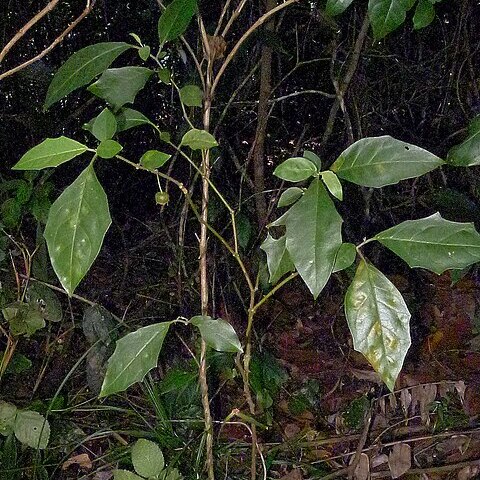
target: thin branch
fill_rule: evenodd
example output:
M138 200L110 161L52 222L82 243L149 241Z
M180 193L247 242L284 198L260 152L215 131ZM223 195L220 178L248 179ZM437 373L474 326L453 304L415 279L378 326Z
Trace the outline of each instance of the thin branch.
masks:
M222 37L225 38L232 25L236 19L237 19L244 7L247 1L248 0L242 0L231 16L227 23L227 24L222 32Z
M269 100L268 103L275 103L294 97L306 94L315 94L323 96L327 98L336 98L336 95L334 94L318 90L305 90L301 91L295 92L279 97L275 98Z

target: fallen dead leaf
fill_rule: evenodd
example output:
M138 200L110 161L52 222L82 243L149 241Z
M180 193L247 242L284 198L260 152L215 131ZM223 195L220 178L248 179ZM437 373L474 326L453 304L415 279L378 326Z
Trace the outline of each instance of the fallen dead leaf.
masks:
M296 468L295 468L286 475L280 478L279 480L303 480L303 476L301 470Z
M411 447L407 444L401 444L403 443L394 445L390 454L389 455L388 462L392 477L393 479L398 478L407 472L411 467Z
M92 469L92 462L88 454L84 453L83 454L79 454L69 458L64 462L62 466L62 470L66 470L72 465L78 465L81 470L87 471Z
M357 480L368 480L370 477L370 464L369 457L364 453L362 453L360 457L359 462L355 469L354 475L354 479Z
M457 477L458 480L469 480L475 478L479 478L477 477L480 473L480 468L477 464L477 466L468 466L463 468L458 472Z

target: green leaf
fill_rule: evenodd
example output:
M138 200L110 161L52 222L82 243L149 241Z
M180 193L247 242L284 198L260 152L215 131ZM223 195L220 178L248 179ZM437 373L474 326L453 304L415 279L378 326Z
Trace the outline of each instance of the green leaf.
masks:
M336 210L332 200L319 179L314 179L302 198L289 209L283 221L286 227L286 247L297 270L314 297L317 298L327 282L333 270L337 252L342 243L341 229L342 219Z
M286 181L295 182L306 180L317 173L317 167L309 160L302 157L294 157L288 159L275 168L273 174Z
M143 478L130 471L120 469L116 469L115 471L114 469L114 480L144 480Z
M435 10L430 0L419 0L415 10L415 13L413 19L414 29L418 30L424 28L430 24L434 20L435 16Z
M99 157L104 159L108 159L112 158L116 155L121 152L123 148L121 144L113 140L103 140L97 148L96 152Z
M289 187L282 193L279 199L278 203L278 207L283 207L288 206L294 203L303 195L304 191L302 188L296 187Z
M471 166L480 165L480 115L479 115L473 119L468 128L468 136L462 143L451 148L447 157L447 162L456 166Z
M173 0L164 11L161 16L158 23L158 33L160 45L160 49L167 42L177 38L185 32L193 16L197 10L197 0Z
M310 161L316 166L318 171L321 171L322 166L322 162L319 156L317 155L313 152L308 150L304 150L303 155L303 157Z
M129 33L129 34L139 45L141 48L143 45L143 43L140 37L135 33Z
M0 400L0 434L4 436L10 435L13 431L15 423L15 419L17 414L17 407L14 405Z
M342 13L349 7L353 0L327 0L327 3L325 9L325 13L328 15L333 17Z
M18 411L15 421L14 428L14 432L17 439L23 444L35 449L46 449L48 444L50 435L50 426L47 420L36 411Z
M117 122L115 117L113 113L106 107L94 120L92 126L92 133L101 143L105 140L111 139L115 135L117 128Z
M56 138L48 138L38 145L34 147L24 154L19 161L12 168L15 170L39 170L44 168L55 167L72 159L82 154L89 149L88 147L72 139L63 136Z
M122 42L105 42L88 46L73 54L59 69L56 73L49 87L46 98L44 108L47 109L52 105L73 91L91 82L95 77L99 75L110 66L117 57L131 47L129 44Z
M359 264L353 281L346 294L345 301L345 311L348 323L353 339L354 349L362 353L378 373L389 389L393 391L396 379L401 369L407 352L411 344L409 328L410 313L401 294L391 282L375 267L361 260Z
M410 267L418 267L427 269L435 273L440 274L449 269L462 269L480 260L480 235L475 229L473 223L462 223L449 221L442 218L439 213L422 219L405 221L400 224L378 234L374 238L399 256L408 263Z
M334 163L331 168L339 177L356 184L369 187L381 187L397 183L402 180L417 177L433 170L444 163L439 157L419 147L395 139L389 136L370 137L359 140L345 150Z
M134 444L131 451L132 463L136 472L143 477L148 478L155 478L161 473L165 466L164 457L160 447L154 442L144 439L139 439Z
M143 154L140 160L140 164L147 168L151 170L157 169L163 166L171 157L171 155L165 153L157 150L149 150Z
M267 237L260 247L267 255L267 264L270 276L269 281L270 284L275 285L281 277L287 273L294 271L295 267L286 248L286 235L278 239L275 239L268 234Z
M166 68L162 68L158 70L157 74L158 76L160 81L165 84L170 85L171 81L171 73L170 69Z
M145 45L138 50L138 54L140 58L144 61L145 61L149 58L151 51L151 50L150 46L146 45Z
M146 124L151 124L150 120L142 113L136 110L126 107L120 110L116 115L117 127L117 132L121 132L132 128Z
M142 381L147 373L157 365L159 355L166 335L170 326L171 322L164 322L143 327L134 332L128 334L121 339L117 341L115 351L109 360L106 374L99 397L102 397L125 390L134 383Z
M321 172L321 177L324 183L332 195L336 198L341 201L343 200L343 191L342 186L337 176L334 172L328 170Z
M413 7L415 0L369 0L368 8L368 12L374 35L377 40L384 37L404 23L406 16L406 12Z
M181 143L182 146L189 146L193 150L207 150L212 148L218 146L218 144L213 136L209 133L204 130L194 129L190 129L183 137Z
M202 90L196 85L186 85L180 89L179 93L181 102L185 105L189 107L202 107L203 94Z
M33 364L31 360L21 353L15 352L8 365L5 371L5 374L21 374L32 368ZM0 363L5 353L0 351L0 352ZM1 432L1 426L0 428L0 434Z
M356 256L357 252L355 244L349 243L342 243L338 251L335 262L332 274L346 269L350 267L354 263Z
M243 350L236 333L232 326L224 320L220 319L213 319L208 316L193 316L190 321L192 324L198 328L203 339L209 346L215 350L223 352L238 352L242 354Z
M97 81L87 88L90 92L106 101L116 110L128 103L133 103L138 92L143 88L154 71L144 67L123 67L119 68L109 69L104 72Z
M47 244L52 265L55 272L65 290L71 295L90 268L99 252L105 235L111 223L107 198L95 174L91 163L79 176L60 196L51 207L44 234Z
M15 302L6 306L2 309L2 313L5 319L9 324L11 334L15 336L25 335L30 336L34 334L34 333L45 326L45 322L41 314L38 309L24 302Z

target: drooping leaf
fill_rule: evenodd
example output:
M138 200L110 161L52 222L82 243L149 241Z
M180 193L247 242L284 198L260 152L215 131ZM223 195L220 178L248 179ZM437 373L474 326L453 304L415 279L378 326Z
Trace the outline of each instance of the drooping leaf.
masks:
M192 324L198 328L203 339L209 346L215 350L223 352L229 352L242 353L243 351L240 342L236 333L232 326L224 320L220 319L213 319L208 316L193 316L190 321Z
M468 136L462 143L451 148L447 157L447 162L453 165L460 166L471 166L480 165L480 114L469 124L468 131Z
M161 16L158 23L158 33L160 45L161 47L168 41L174 40L184 33L197 9L197 0L173 0L164 11Z
M370 137L359 140L345 150L330 168L338 177L359 185L370 187L381 187L397 183L402 180L419 176L433 170L444 163L439 157L419 147L395 139L389 136Z
M341 229L342 219L336 210L333 202L319 179L314 179L302 198L295 203L288 211L284 219L284 223L286 227L286 247L297 270L315 298L319 295L332 273L338 249L342 243Z
M88 46L73 54L59 69L56 73L49 87L46 98L44 108L47 109L52 105L73 91L89 83L97 76L107 69L120 54L132 47L128 44L123 42L105 42Z
M12 433L14 428L15 420L17 413L17 407L10 403L0 400L0 434L4 436L8 436Z
M181 102L185 105L189 107L202 107L203 94L202 90L196 85L186 85L180 89L179 93Z
M116 110L128 103L133 103L138 92L143 89L147 81L154 72L146 67L131 67L114 68L106 70L97 81L87 88L90 92L106 101Z
M19 161L12 168L15 170L39 170L45 168L55 167L72 159L82 154L88 150L88 147L74 140L64 136L56 138L48 138L38 145L34 147L24 154Z
M337 176L334 172L328 170L321 172L321 178L331 194L336 198L341 201L343 200L343 189L341 184Z
M92 126L92 134L101 142L105 140L111 139L115 135L117 128L117 122L115 117L113 113L106 107L94 120Z
M116 115L117 127L117 132L121 132L132 128L146 124L151 124L150 120L146 116L140 112L136 110L127 107L123 107Z
M171 155L165 153L157 150L149 150L143 154L140 160L140 164L147 168L152 170L157 169L163 166L171 157Z
M90 268L99 252L105 235L111 223L107 199L106 195L95 174L91 163L79 176L60 196L51 207L44 234L53 268L63 287L71 295Z
M127 470L117 469L115 470L114 471L114 480L144 480L143 478L136 474Z
M282 193L279 199L278 203L278 207L283 207L288 206L294 203L303 195L304 191L302 188L296 187L289 187Z
M378 373L389 389L393 391L396 380L401 369L407 352L411 344L409 328L410 313L401 294L391 282L377 269L372 265L361 259L353 281L346 294L345 301L345 311L355 350L363 354Z
M139 439L134 444L131 451L132 463L136 472L143 477L148 478L157 478L165 467L164 457L161 448L155 443L145 439Z
M318 171L321 171L322 166L322 162L319 156L317 155L313 152L308 150L304 150L303 155L303 157L309 160L316 166Z
M194 129L190 129L183 137L181 143L182 146L189 146L193 150L207 150L212 148L218 146L218 144L214 137L211 134L204 130Z
M334 273L344 270L349 267L354 263L356 256L357 252L355 244L350 243L342 243L338 251L335 261L334 267L332 273Z
M286 248L286 235L278 239L275 239L268 234L267 237L260 247L267 255L267 264L270 276L269 280L270 284L275 285L282 276L289 272L293 271L295 267Z
M122 145L114 140L108 139L101 142L97 148L96 152L99 157L104 159L108 159L112 158L116 155L121 152L123 148Z
M449 269L462 269L472 264L480 261L480 235L475 229L473 223L462 223L449 221L442 218L438 213L422 219L405 221L398 225L377 234L374 238L391 250L408 263L410 267L418 267L427 269L435 273L440 274Z
M17 439L22 443L34 449L46 449L48 444L50 435L50 426L47 420L42 415L34 411L22 410L17 413L14 426L14 432Z
M166 335L170 326L171 322L164 322L143 327L134 332L128 334L121 339L117 341L114 353L109 360L106 374L99 397L102 397L125 390L134 383L142 381L146 374L157 365L159 355Z
M297 182L305 180L316 174L317 170L316 166L308 159L301 157L294 157L286 160L276 167L273 174L284 180L292 182Z
M414 29L418 30L427 26L434 20L435 16L435 10L433 5L430 0L418 0L418 3L416 7L415 12L413 19Z
M325 9L326 14L333 17L342 13L349 7L353 0L327 0L327 3Z
M374 35L376 39L381 39L396 29L404 23L406 16L406 12L413 7L415 0L369 0L368 8L368 12Z

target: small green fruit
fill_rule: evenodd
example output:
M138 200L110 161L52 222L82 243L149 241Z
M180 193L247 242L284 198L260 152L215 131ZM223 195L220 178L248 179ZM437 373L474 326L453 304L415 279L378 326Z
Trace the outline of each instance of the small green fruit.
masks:
M156 204L161 205L165 205L168 203L169 199L169 194L166 192L162 191L156 193L155 198Z

